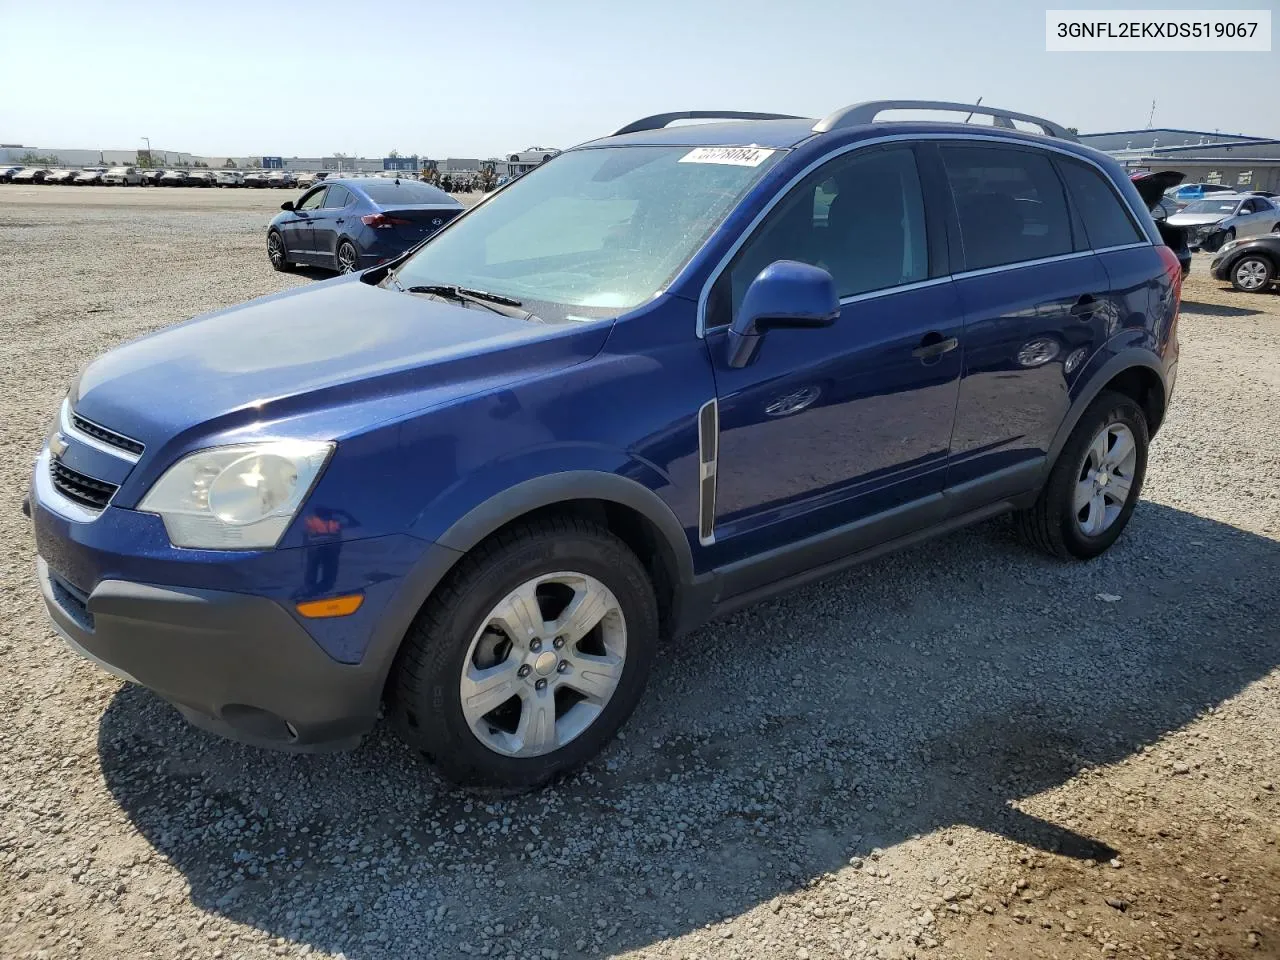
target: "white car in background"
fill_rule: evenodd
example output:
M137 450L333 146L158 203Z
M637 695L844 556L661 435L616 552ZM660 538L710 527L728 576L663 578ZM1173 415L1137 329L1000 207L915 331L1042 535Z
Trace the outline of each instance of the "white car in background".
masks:
M1270 198L1251 194L1217 193L1208 197L1190 202L1178 212L1166 218L1169 225L1185 228L1188 245L1194 249L1198 247L1212 252L1234 239L1263 235L1276 231L1280 224L1280 210Z
M110 167L103 176L102 181L105 185L136 186L142 184L142 173L137 167L129 166Z
M219 187L240 187L244 185L244 174L236 170L220 170L215 172L215 185Z

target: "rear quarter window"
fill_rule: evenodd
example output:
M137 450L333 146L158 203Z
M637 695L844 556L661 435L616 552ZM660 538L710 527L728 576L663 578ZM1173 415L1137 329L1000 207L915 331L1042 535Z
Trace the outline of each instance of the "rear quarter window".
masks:
M1098 249L1142 242L1144 238L1118 194L1109 184L1102 174L1087 164L1066 158L1057 158L1058 163L1073 207L1083 225L1089 247Z

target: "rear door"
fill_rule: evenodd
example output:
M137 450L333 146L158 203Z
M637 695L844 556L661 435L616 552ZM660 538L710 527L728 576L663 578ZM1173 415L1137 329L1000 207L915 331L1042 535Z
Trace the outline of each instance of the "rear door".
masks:
M1047 152L1028 145L983 142L941 144L938 149L953 199L961 265L955 279L964 315L964 356L947 488L966 487L980 496L1012 494L1031 487L1051 441L1070 404L1062 365L1070 354L1097 340L1110 285L1105 269L1081 237L1075 237L1063 184Z
M348 219L353 217L354 196L346 187L339 184L328 185L325 199L321 207L312 214L311 218L313 247L317 263L327 267L336 267L336 249L339 236L348 230Z

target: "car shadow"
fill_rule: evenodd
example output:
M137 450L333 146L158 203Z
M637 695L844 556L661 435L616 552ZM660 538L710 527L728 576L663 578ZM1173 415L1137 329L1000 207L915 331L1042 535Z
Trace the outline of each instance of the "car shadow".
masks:
M1190 300L1183 300L1181 304L1182 311L1192 313L1218 317L1240 317L1261 315L1263 311L1256 309L1206 303ZM1242 294L1242 296L1256 296L1259 294Z
M318 281L329 280L334 278L339 275L333 271L310 265L299 265L294 266L293 271L297 276L313 281Z
M1115 549L1089 564L1057 563L1019 546L999 520L882 560L742 612L662 648L645 700L621 737L581 774L530 795L478 799L445 786L383 727L352 753L298 756L253 750L193 731L169 707L141 688L123 686L100 719L99 752L105 782L135 828L186 877L194 905L291 941L359 960L466 952L571 957L636 949L742 912L912 836L963 824L1066 856L1098 860L1125 854L1125 834L1096 823L1042 820L1018 810L1017 802L1064 783L1084 769L1121 761L1232 696L1280 665L1280 542L1145 500Z

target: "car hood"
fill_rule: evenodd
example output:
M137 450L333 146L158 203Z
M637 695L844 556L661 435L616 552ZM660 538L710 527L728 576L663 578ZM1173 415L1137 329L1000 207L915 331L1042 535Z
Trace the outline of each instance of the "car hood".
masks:
M1213 224L1230 218L1232 214L1218 213L1208 213L1190 214L1181 211L1169 217L1167 223L1176 226L1197 226Z
M502 386L532 374L579 363L597 354L608 334L610 323L547 325L370 286L354 276L310 285L197 318L116 348L88 365L73 389L72 403L78 415L145 443L151 450L192 430L206 436L327 409L401 397L409 409L422 409L455 397ZM353 415L342 428L355 433L367 425Z

